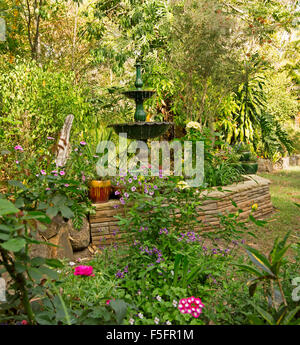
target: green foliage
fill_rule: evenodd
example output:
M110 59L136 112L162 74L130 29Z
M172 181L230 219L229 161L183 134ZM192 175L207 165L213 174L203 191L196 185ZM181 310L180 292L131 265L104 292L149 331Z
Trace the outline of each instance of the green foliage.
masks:
M255 311L270 325L275 325L299 324L299 318L296 317L299 314L300 306L295 305L295 302L291 301L288 305L287 300L287 292L290 288L286 289L286 285L283 285L282 271L287 269L287 261L284 256L291 245L286 245L286 243L290 232L288 232L282 240L276 239L270 252L268 258L255 249L249 246L245 246L246 251L251 261L256 267L243 264L236 265L242 270L249 273L256 275L248 281L247 284L251 298L257 289L259 283L264 285L264 295L268 302L268 308L266 309L255 303L251 303ZM249 313L249 319L256 324L257 321L257 317Z
M13 68L3 71L0 78L0 97L1 101L0 114L0 120L1 126L0 135L1 141L9 145L18 142L22 143L23 147L29 149L39 149L44 148L47 141L46 137L51 136L57 139L64 122L66 115L73 114L75 118L72 132L76 135L81 135L85 130L85 126L90 127L90 119L91 109L86 101L82 91L78 86L74 85L74 76L70 73L54 72L49 68L42 68L33 62L28 63L19 61Z

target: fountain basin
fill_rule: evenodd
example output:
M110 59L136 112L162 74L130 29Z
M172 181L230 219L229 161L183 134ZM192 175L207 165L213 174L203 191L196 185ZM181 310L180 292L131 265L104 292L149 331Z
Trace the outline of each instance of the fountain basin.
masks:
M127 133L127 138L131 139L140 140L144 140L155 138L160 136L165 133L168 129L174 123L168 122L132 122L134 123L114 124L107 126L113 128L117 134L123 133Z
M140 90L136 89L138 90L128 90L121 93L125 95L125 96L131 99L133 99L137 101L143 101L153 96L156 92L157 91L147 90Z

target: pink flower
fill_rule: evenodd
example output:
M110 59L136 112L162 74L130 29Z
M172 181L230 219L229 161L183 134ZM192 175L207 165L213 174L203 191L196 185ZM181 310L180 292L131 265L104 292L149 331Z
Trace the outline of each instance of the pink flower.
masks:
M86 142L85 141L81 141L80 144L84 146L86 145Z
M83 265L75 267L74 275L89 276L96 276L93 273L93 268L92 266L88 266Z
M23 325L27 325L29 323L25 320L22 320L21 323Z
M50 136L48 136L47 139L50 140L54 140L54 138Z
M19 162L20 161L16 160L16 164L19 164Z
M181 313L185 314L187 313L192 315L193 317L198 318L201 313L202 313L202 309L204 306L200 298L195 298L193 295L192 297L186 298L184 298L179 301L178 308L179 309Z
M23 148L19 145L17 145L13 148L17 151L18 149L19 151L23 151Z
M59 173L62 177L63 175L64 177L65 173L64 171L60 171Z
M69 187L69 184L64 184L65 187Z
M86 179L85 175L82 175L82 180L84 183Z
M106 305L109 305L111 301L112 300L107 300L106 303Z
M49 188L50 187L46 188L46 191L52 190Z
M45 170L41 170L40 172L42 175L46 175L46 171Z

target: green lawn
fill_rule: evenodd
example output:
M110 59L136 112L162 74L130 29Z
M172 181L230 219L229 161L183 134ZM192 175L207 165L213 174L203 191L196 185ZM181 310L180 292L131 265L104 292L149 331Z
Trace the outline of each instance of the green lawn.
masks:
M294 167L287 170L282 170L271 173L260 173L259 175L268 179L271 181L270 189L271 197L274 208L274 212L271 216L266 218L268 222L264 227L254 227L257 239L251 237L247 239L247 244L251 245L263 251L267 254L268 251L272 246L274 239L278 236L283 237L287 231L291 230L290 242L296 242L297 238L296 235L300 236L300 209L293 203L300 203L300 167Z

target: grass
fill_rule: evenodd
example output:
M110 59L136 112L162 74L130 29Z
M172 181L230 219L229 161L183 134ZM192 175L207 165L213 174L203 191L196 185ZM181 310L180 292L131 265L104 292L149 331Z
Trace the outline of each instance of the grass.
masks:
M247 244L267 254L272 247L275 238L279 236L281 239L289 230L291 231L290 242L293 243L299 241L300 231L300 208L295 205L295 203L300 203L300 167L294 167L287 170L282 170L269 173L260 173L259 175L270 180L271 181L270 190L271 198L274 209L274 213L266 219L268 223L263 227L253 226L254 233L257 235L257 240L251 237L246 239Z

